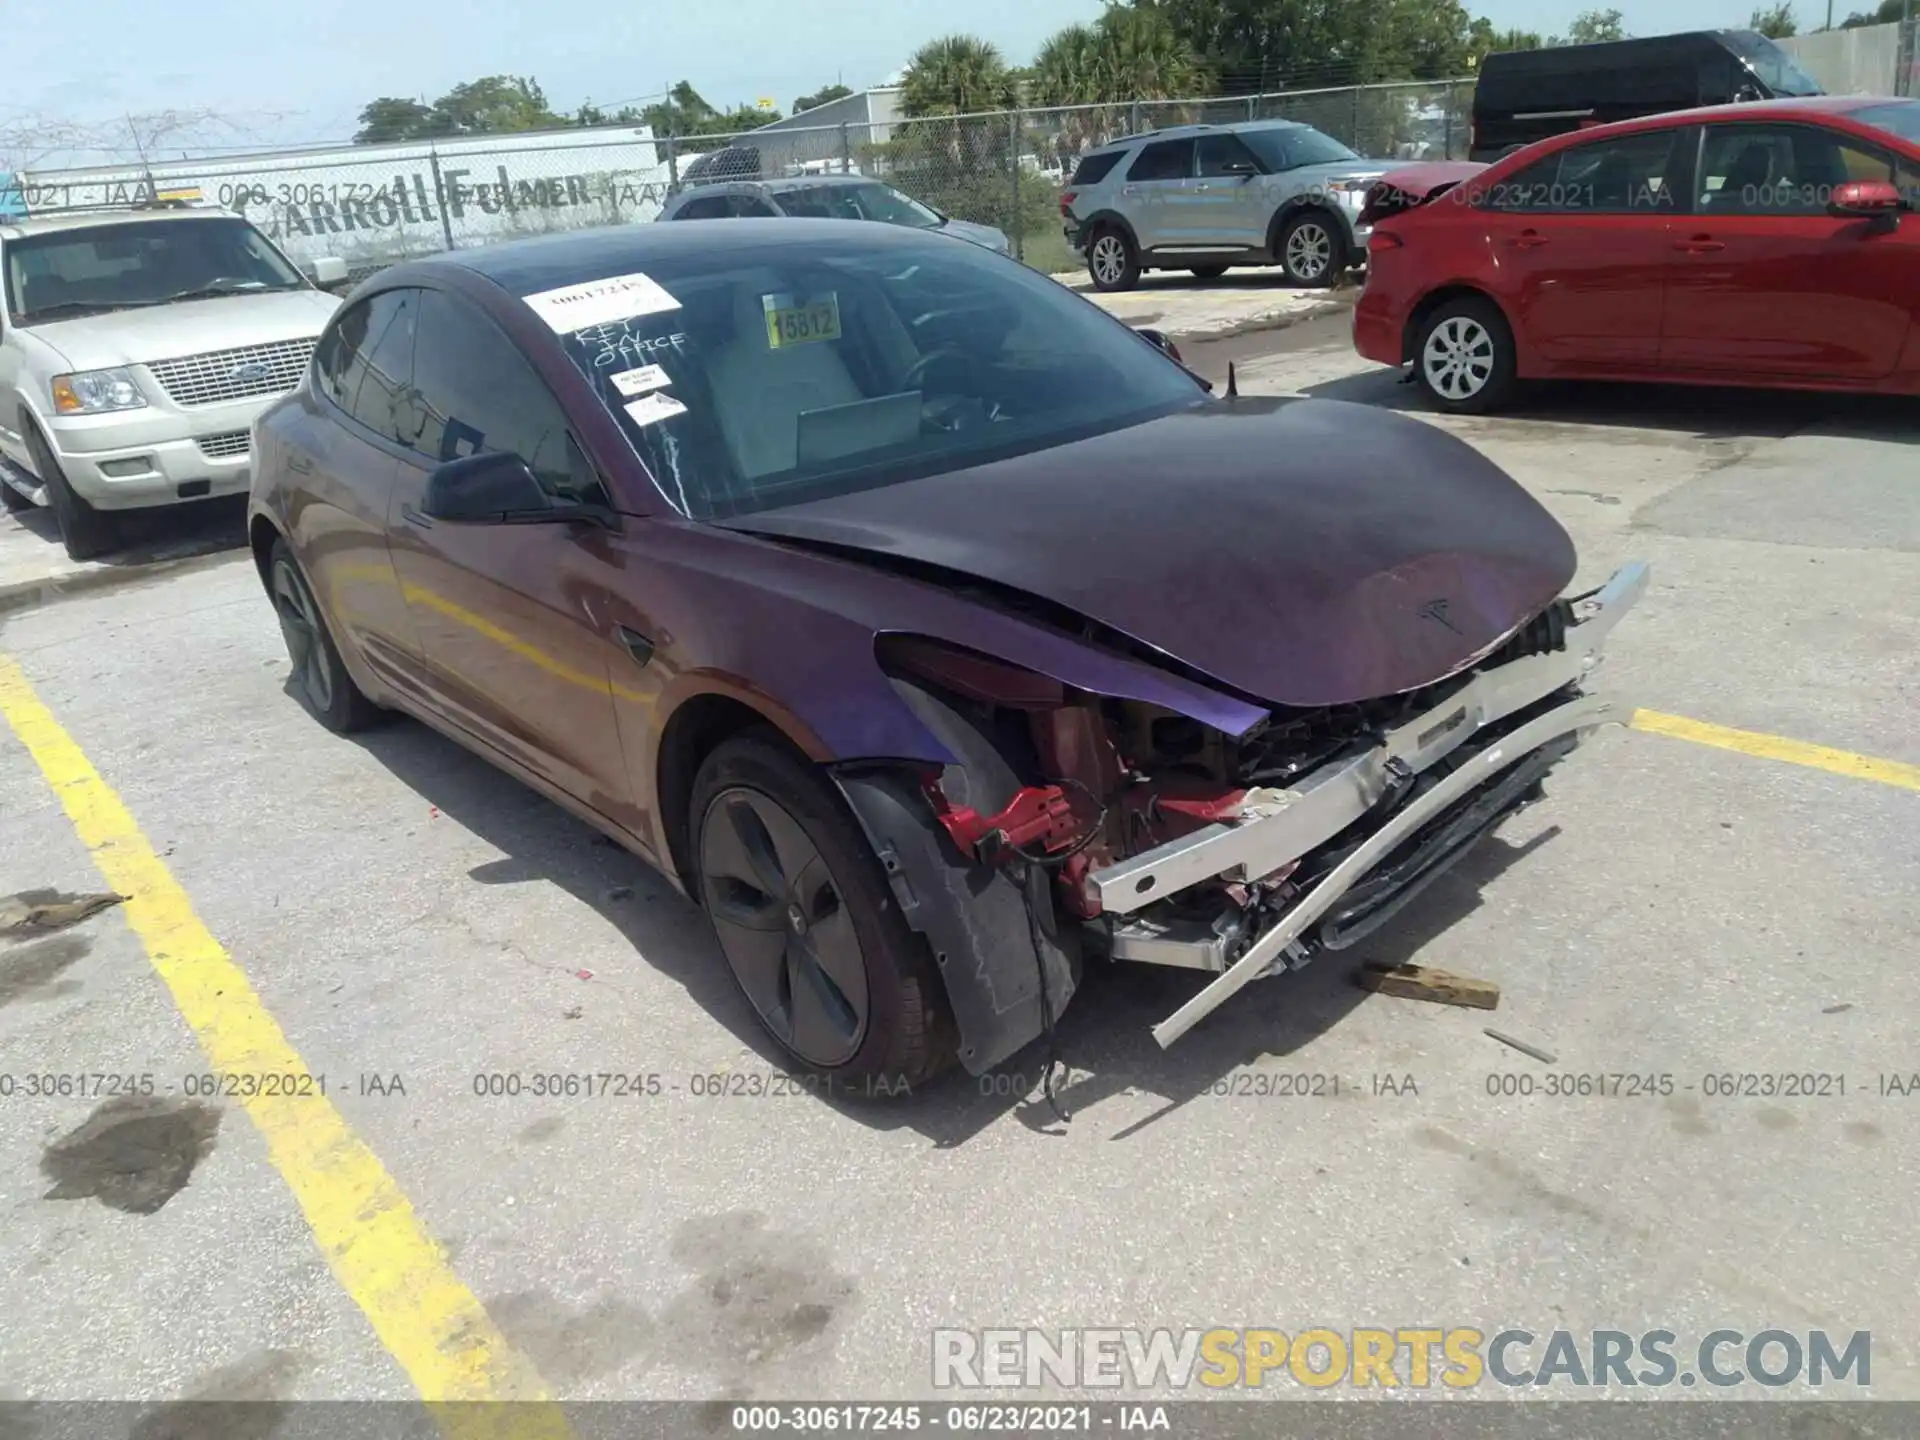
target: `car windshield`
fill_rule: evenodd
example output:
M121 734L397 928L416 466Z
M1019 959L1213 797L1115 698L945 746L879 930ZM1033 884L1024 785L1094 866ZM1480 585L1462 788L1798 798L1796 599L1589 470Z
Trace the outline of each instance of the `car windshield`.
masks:
M942 217L927 207L885 184L872 182L856 184L823 184L783 188L776 192L776 201L786 214L811 218L838 218L877 221L919 228L934 228L944 223Z
M1283 171L1309 165L1342 163L1362 159L1357 153L1323 133L1308 126L1292 126L1238 131L1240 137L1271 171Z
M748 247L663 261L632 281L654 296L650 312L566 335L564 347L620 422L670 505L691 518L719 518L899 483L1059 445L1206 401L1193 377L1090 303L1043 275L1010 265L983 249L940 242L867 245L837 237Z
M1770 40L1756 32L1728 32L1728 44L1775 96L1816 96L1824 93L1817 81L1799 68L1788 54Z
M1920 101L1902 100L1867 105L1847 112L1852 119L1880 129L1909 142L1920 143Z
M16 324L218 295L301 288L305 282L250 223L237 219L152 220L57 230L10 241L6 248L6 303Z

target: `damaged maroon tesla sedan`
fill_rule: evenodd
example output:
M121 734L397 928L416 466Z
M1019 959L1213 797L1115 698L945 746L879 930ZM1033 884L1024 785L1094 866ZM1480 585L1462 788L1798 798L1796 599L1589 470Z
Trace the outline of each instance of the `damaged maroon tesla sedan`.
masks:
M977 1074L1048 1031L1093 963L1174 964L1212 977L1153 1033L1168 1045L1245 985L1358 941L1518 807L1581 737L1622 714L1583 688L1608 633L1647 583L1638 564L1586 595L1565 595L1576 557L1563 528L1507 475L1462 442L1418 421L1334 402L1221 395L1092 304L1002 256L910 230L832 221L618 227L447 255L386 270L351 295L320 340L309 378L256 426L250 536L307 707L339 731L401 709L466 744L649 860L706 909L739 988L796 1066L847 1082L917 1082L956 1060Z

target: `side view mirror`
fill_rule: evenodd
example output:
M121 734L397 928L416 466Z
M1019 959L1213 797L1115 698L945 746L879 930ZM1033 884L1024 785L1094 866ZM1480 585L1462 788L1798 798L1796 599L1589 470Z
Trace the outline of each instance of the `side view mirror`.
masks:
M1238 177L1244 180L1252 178L1259 173L1257 167L1251 163L1246 161L1227 162L1222 168L1222 174Z
M1827 208L1829 214L1838 218L1884 218L1897 221L1899 213L1909 207L1899 191L1892 183L1877 181L1849 181L1834 187Z
M1148 343L1176 362L1184 364L1181 354L1172 340L1162 331L1149 328L1136 328L1135 333Z
M316 259L304 268L315 285L323 287L342 283L348 279L348 268L344 259L329 256Z
M444 462L429 475L421 509L428 519L459 523L494 524L529 524L585 522L615 529L614 514L600 506L556 501L541 485L524 459L508 452L484 452Z

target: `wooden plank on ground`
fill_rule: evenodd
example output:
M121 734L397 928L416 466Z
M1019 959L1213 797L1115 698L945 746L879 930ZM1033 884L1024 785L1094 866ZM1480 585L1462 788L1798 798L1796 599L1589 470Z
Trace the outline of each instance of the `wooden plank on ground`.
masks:
M1362 988L1381 994L1456 1006L1492 1010L1498 1007L1500 989L1494 982L1409 964L1393 967L1367 967L1359 973L1358 982Z

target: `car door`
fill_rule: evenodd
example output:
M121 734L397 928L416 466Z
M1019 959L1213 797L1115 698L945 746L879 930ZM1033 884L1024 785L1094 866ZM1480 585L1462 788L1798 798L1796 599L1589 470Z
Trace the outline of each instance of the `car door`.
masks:
M1120 189L1120 211L1133 227L1140 250L1158 250L1195 244L1189 233L1194 222L1190 210L1200 197L1194 189L1194 141L1190 138L1147 143L1133 158Z
M449 291L424 291L411 385L400 421L409 452L388 519L393 562L419 632L438 707L447 718L536 778L631 829L639 828L613 703L614 667L632 667L633 656L621 648L608 592L621 564L607 529L584 523L464 523L428 519L419 504L429 475L441 463L483 451L513 453L525 460L551 497L607 504L607 494L572 434L560 403L506 334L470 301Z
M1676 262L1671 271L1659 363L1665 368L1765 377L1865 381L1887 376L1899 361L1920 296L1920 224L1910 215L1891 225L1868 218L1831 216L1826 209L1834 187L1849 180L1875 180L1911 187L1915 179L1886 151L1824 126L1775 122L1710 124L1702 137L1692 209L1676 235Z
M307 401L280 431L281 458L296 498L287 515L317 594L333 622L351 634L368 664L391 686L414 699L424 698L421 644L388 553L386 519L401 452L392 421L391 395L410 377L420 291L405 288L382 291L345 308L331 320L316 347Z
M1524 374L1563 366L1603 368L1651 364L1658 354L1667 274L1674 258L1675 213L1679 194L1677 167L1685 162L1691 126L1636 132L1569 146L1504 179L1484 184L1476 200L1488 213L1489 268L1516 332Z
M1196 202L1193 208L1208 239L1224 247L1258 249L1266 245L1271 203L1258 179L1264 170L1253 153L1239 137L1231 132L1201 136L1196 143Z

